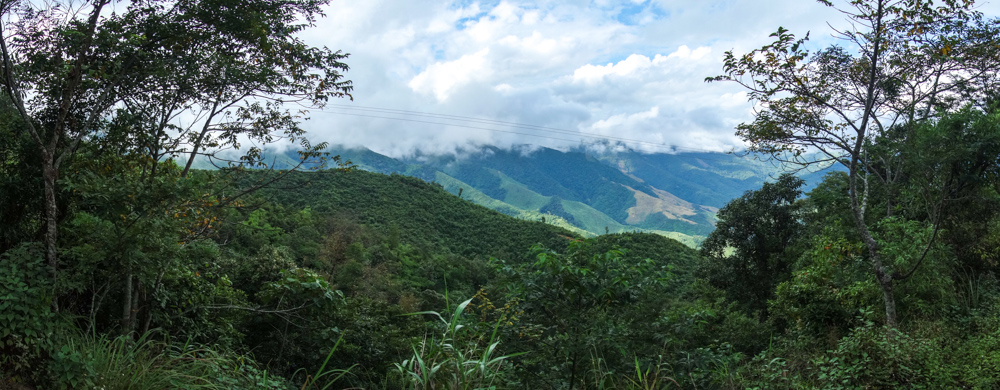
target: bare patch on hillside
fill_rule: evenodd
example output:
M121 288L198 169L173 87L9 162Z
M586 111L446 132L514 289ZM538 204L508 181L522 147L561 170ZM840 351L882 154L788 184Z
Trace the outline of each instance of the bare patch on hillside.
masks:
M684 217L697 215L696 206L673 195L668 192L654 188L655 197L627 186L624 186L632 191L636 200L636 205L628 209L628 217L625 223L634 224L639 224L652 214L661 213L667 218L684 221L691 224L696 225L697 223L687 219Z

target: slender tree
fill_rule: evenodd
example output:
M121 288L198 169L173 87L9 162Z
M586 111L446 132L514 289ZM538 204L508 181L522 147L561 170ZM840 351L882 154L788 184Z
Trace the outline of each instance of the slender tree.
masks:
M145 176L156 175L157 160L186 156L182 176L187 176L195 157L233 148L245 151L233 164L256 166L263 164L260 145L285 139L299 142L311 156L318 149L309 144L298 124L310 107L321 107L329 97L350 97L351 82L343 79L345 54L307 45L294 35L315 22L326 0L227 0L133 1L124 9L109 7L109 0L40 3L15 0L0 0L0 86L22 121L40 157L44 189L45 256L55 278L58 273L59 182L63 168L83 142L98 141L111 147L113 153L146 154ZM298 110L290 109L288 103L297 103Z
M750 99L758 108L755 120L737 126L737 134L749 144L751 151L769 154L778 159L803 165L839 163L848 170L850 206L875 277L883 293L887 325L895 327L897 320L893 283L909 278L922 261L917 261L911 269L898 270L886 263L868 219L870 179L890 187L901 178L906 163L899 153L873 153L880 141L903 124L933 120L938 113L953 111L966 105L996 83L1000 60L1000 31L997 21L986 21L974 8L971 0L850 0L838 8L848 19L849 27L836 33L844 46L831 46L812 54L806 49L808 37L799 39L781 27L773 34L774 42L741 56L727 51L724 63L725 74L705 81L733 81L746 88ZM935 237L941 220L938 212L948 191L938 191L939 196L929 211ZM890 213L895 209L891 196L885 208ZM836 6L832 1L818 0L825 6ZM925 256L933 238L922 251Z

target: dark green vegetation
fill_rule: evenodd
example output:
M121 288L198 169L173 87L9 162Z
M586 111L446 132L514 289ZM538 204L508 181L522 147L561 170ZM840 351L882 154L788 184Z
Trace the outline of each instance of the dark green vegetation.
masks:
M662 157L618 157L618 170L581 153L561 166L554 151L539 152L540 163L512 171L516 152L495 150L487 166L442 163L446 171L371 156L360 162L436 181L343 168L310 172L261 169L260 150L252 149L226 169L205 171L178 164L175 156L235 145L246 136L263 143L285 137L303 141L295 117L277 102L294 100L320 107L327 96L347 96L352 87L342 79L345 55L304 45L293 37L322 2L134 2L118 14L102 16L103 1L78 10L52 9L39 13L7 3L2 40L3 86L0 115L0 386L17 388L474 389L999 388L1000 360L1000 111L992 72L973 72L998 62L995 25L978 20L962 3L855 1L856 19L889 26L850 36L872 55L859 59L834 47L809 57L786 31L756 56L730 56L725 79L766 78L752 98L770 103L755 122L738 129L755 148L808 165L801 148L825 134L827 157L848 167L809 189L790 174L742 194L717 211L720 221L699 252L658 234L635 232L584 237L540 221L515 218L468 201L470 196L503 196L584 226L583 204L614 223L627 182L637 209L654 210L661 185L624 175ZM163 119L204 109L207 122L188 134ZM915 99L927 77L911 77L922 69L932 76L948 68L939 92ZM862 122L828 120L833 109L862 111ZM838 131L854 132L855 147L836 151ZM295 164L315 159L319 145L302 153ZM872 91L852 106L849 91ZM868 125L898 113L892 126ZM829 76L814 84L814 70Z
M326 151L352 161L359 169L389 174L404 174L439 183L448 191L479 204L521 219L541 220L589 236L611 232L641 231L661 234L695 247L714 229L715 211L729 200L776 178L784 169L783 165L753 157L717 153L645 154L634 152L603 152L592 150L559 151L545 148L505 150L493 147L484 147L461 155L431 156L419 155L404 159L394 159L363 148L333 147ZM822 173L804 171L799 174L812 185L822 180ZM290 167L297 163L296 156L290 153L278 157L286 159L279 166Z
M992 143L994 133L988 120L970 119L968 115L994 111L998 103L995 70L1000 64L1000 20L986 21L975 9L972 1L913 2L880 0L869 2L851 2L842 12L867 29L840 33L847 47L833 46L811 54L806 48L808 37L799 39L781 27L772 36L776 41L744 55L726 52L724 67L726 74L705 80L735 82L748 90L749 99L763 107L752 122L737 126L737 134L755 150L804 167L833 162L847 168L851 213L874 276L882 293L887 324L893 328L897 319L895 286L911 277L929 255L939 231L949 214L948 204L966 197L968 190L982 184L979 178L993 176L996 169ZM933 231L920 255L909 264L895 264L901 256L875 237L882 220L911 220L918 215ZM878 187L887 212L885 219L867 213ZM938 141L936 150L924 149ZM897 213L897 208L906 208L907 213ZM833 7L831 1L819 1Z

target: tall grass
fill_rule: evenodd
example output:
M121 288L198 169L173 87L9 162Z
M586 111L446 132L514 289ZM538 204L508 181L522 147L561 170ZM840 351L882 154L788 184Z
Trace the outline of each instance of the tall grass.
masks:
M493 330L488 339L484 335L476 334L473 327L467 327L461 323L462 314L473 299L469 299L459 304L449 318L432 311L413 313L413 315L427 314L436 317L445 328L440 337L426 338L413 346L413 354L411 358L395 365L396 370L410 389L419 390L439 389L460 390L486 389L495 388L501 383L509 359L521 353L497 356L497 348L500 343L498 336L499 322L493 326Z
M634 371L626 374L617 374L611 371L604 363L604 359L598 356L592 356L591 361L590 379L586 384L586 388L598 390L646 390L679 389L684 387L667 374L671 372L669 364L663 362L662 355L658 361L644 366L637 357L633 357L633 367Z
M961 268L956 268L954 278L956 287L954 294L957 303L964 313L969 314L982 307L990 290L994 290L990 284L991 280L976 272L963 267Z
M327 365L339 346L343 339L343 333L337 341L316 373L306 376L302 386L301 390L313 389L326 390L335 384L340 380L349 374L356 365L343 369L327 369ZM300 372L306 372L301 368L293 377Z
M62 348L61 358L54 361L52 371L64 374L53 378L57 388L79 388L90 387L106 390L180 389L287 389L287 383L283 378L270 376L267 372L256 368L251 360L241 357L225 356L213 350L188 344L172 345L153 341L148 333L135 340L130 337L89 336L70 338Z
M70 339L63 351L76 351L93 373L92 382L95 387L110 390L179 388L198 389L216 389L207 378L211 371L209 366L215 363L207 361L210 357L201 356L200 351L184 347L176 348L158 344L150 341L147 334L136 340L126 337L93 336Z

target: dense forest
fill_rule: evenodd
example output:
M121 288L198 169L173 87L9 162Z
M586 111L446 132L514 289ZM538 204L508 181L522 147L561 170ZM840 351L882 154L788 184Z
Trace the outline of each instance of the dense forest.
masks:
M418 177L364 172L306 140L298 107L319 108L330 98L350 98L354 87L346 78L348 54L307 45L295 35L322 17L318 0L194 0L130 2L110 12L108 0L79 4L0 2L0 58L0 389L687 389L786 388L793 389L1000 388L1000 83L1000 22L983 19L968 1L850 1L843 10L857 25L842 35L843 44L808 53L808 41L779 28L772 43L750 53L726 53L724 74L708 81L739 83L759 109L754 120L735 129L751 150L803 168L830 163L842 165L812 189L788 173L728 201L718 212L716 227L697 250L660 235L637 232L586 237L539 221L519 219L485 208ZM302 147L295 169L273 169L260 146L288 140ZM196 157L224 166L217 170L192 169ZM240 150L239 158L223 161L217 151ZM180 126L178 116L201 117L197 125ZM566 193L559 196L596 198L618 195Z
M509 150L488 146L464 151L461 158L455 155L416 156L396 159L362 148L350 148L333 146L325 151L349 160L359 169L388 174L404 174L439 183L448 191L457 194L461 188L465 199L515 217L539 220L544 217L550 223L590 236L599 234L637 231L666 234L694 247L714 229L714 211L725 204L702 198L701 191L706 183L728 200L749 189L757 188L773 174L784 172L779 165L745 156L718 154L714 157L692 156L659 162L660 170L644 170L652 156L638 153L614 153L577 150L562 151L541 147L530 150L526 146L513 147ZM280 167L292 167L299 162L295 154L265 151L265 155L277 155ZM689 201L650 185L646 182L670 183L672 189L684 195ZM818 182L823 174L806 175ZM701 205L697 201L710 201L713 205Z

